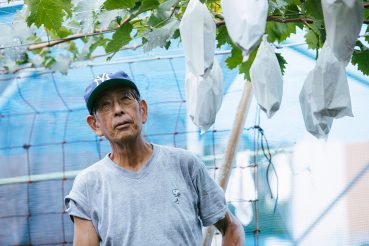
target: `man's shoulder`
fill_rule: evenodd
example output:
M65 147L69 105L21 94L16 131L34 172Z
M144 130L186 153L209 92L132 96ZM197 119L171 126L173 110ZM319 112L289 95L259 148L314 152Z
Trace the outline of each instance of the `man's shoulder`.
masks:
M193 174L197 172L203 164L202 162L195 154L188 150L181 148L174 147L170 146L165 146L159 145L160 151L160 159L166 163L171 166L176 165L178 165L182 171L184 170L188 170L189 172Z
M96 180L102 174L104 169L105 169L104 160L106 158L104 158L102 159L87 167L88 168L83 169L77 174L76 179L84 182L88 182L88 180Z
M155 145L160 148L160 152L162 152L162 154L171 155L169 156L180 158L197 159L196 155L190 151L185 149L171 146L161 145Z
M197 162L195 163L201 162L198 156L197 156L193 153L190 151L186 149L176 147L164 145L157 145L160 149L161 156L169 160L178 160L181 162L191 162L189 163Z

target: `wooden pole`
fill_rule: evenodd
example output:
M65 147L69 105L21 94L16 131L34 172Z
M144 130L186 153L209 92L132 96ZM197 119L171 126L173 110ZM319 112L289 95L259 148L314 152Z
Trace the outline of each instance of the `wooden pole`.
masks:
M234 157L244 125L248 112L249 107L251 102L252 94L252 86L251 82L246 81L240 101L238 107L238 109L233 126L230 138L228 144L225 156L224 164L220 168L220 172L218 180L218 183L223 189L225 193L227 186L230 175L230 170L231 170ZM212 241L213 235L215 230L214 226L208 226L203 243L203 246L210 246Z

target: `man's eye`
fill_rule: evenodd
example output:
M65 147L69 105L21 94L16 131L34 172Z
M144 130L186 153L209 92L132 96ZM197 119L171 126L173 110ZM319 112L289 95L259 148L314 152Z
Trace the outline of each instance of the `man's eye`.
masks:
M128 95L124 95L121 97L121 101L125 104L129 104L133 101L133 97L132 96L127 94Z
M100 108L102 109L106 109L110 107L110 103L108 102L102 102L104 103L100 104Z

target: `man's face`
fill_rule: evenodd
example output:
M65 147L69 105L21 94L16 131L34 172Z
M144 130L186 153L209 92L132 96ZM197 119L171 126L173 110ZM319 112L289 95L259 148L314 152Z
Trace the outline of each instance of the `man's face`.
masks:
M138 101L135 97L133 89L126 87L114 87L104 92L95 104L96 109L96 113L87 117L87 121L88 123L98 136L105 136L110 142L117 143L126 143L137 140L141 136L142 126L147 121L147 103L143 100Z

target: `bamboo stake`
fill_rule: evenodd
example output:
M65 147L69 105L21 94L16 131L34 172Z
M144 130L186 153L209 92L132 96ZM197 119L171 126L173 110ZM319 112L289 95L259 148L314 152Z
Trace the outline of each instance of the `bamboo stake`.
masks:
M252 94L252 86L251 82L246 81L240 101L238 106L238 110L235 119L232 130L228 145L225 156L224 164L220 168L220 174L218 180L218 184L222 187L225 192L227 187L227 186L234 157L244 125L248 112L249 107L251 102ZM215 230L214 226L208 226L203 243L203 246L210 246L212 241L213 235Z

